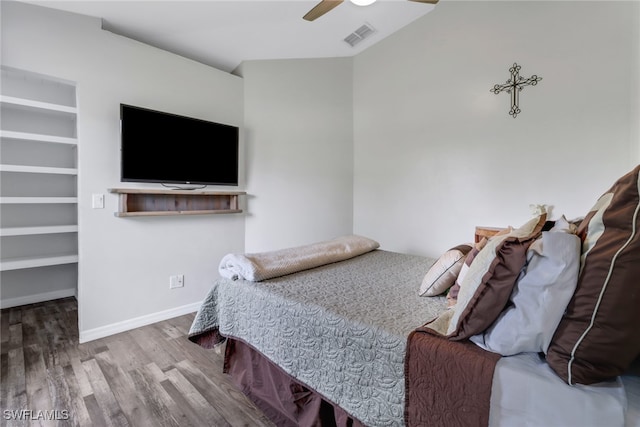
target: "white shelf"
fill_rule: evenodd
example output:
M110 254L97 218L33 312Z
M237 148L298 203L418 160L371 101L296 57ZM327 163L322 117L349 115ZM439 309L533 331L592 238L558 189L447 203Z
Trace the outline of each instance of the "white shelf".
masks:
M9 227L0 229L0 236L4 237L11 236L39 235L44 234L71 233L78 232L78 225L65 225L63 226L49 226L27 227Z
M76 138L65 137L41 134L12 131L2 130L0 132L0 137L8 139L12 139L30 141L43 142L75 145L79 144Z
M74 204L78 203L78 197L0 197L0 204Z
M61 256L38 257L20 258L4 260L0 262L0 271L5 271L41 267L77 263L79 258L78 255L63 255Z
M15 297L10 300L3 298L1 304L27 303L32 300L51 297L77 290L77 265L79 261L77 250L77 210L78 206L77 187L78 164L77 153L77 101L75 84L57 78L2 66L2 91L0 98L2 117L0 136L3 157L0 169L4 182L0 199L4 223L11 225L0 229L3 242L3 257L0 261L0 271L17 271L3 275L3 288L11 288ZM44 271L37 269L49 266L62 266Z
M71 106L56 104L44 102L21 98L8 96L2 95L4 96L0 96L0 102L4 104L13 105L44 110L64 113L71 114L77 114L77 108Z
M14 172L29 173L52 174L77 175L78 172L76 168L43 167L39 166L12 165L4 165L0 164L0 172Z

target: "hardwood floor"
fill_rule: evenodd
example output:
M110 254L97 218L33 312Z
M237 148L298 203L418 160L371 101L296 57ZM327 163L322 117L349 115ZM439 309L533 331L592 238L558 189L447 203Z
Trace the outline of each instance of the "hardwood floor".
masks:
M0 421L2 426L165 426L183 427L188 426L274 426L236 387L222 371L223 356L189 342L185 337L195 314L190 314L83 344L78 344L77 303L74 297L1 310L1 354Z

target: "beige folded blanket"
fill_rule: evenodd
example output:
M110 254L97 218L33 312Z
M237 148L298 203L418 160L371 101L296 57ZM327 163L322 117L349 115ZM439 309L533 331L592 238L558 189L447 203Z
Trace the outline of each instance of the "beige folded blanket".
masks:
M336 238L332 240L296 247L260 253L248 254L228 254L224 256L219 265L219 273L224 277L232 279L243 279L251 281L260 281L289 274L348 259L374 250L379 247L379 243L365 237L353 235Z

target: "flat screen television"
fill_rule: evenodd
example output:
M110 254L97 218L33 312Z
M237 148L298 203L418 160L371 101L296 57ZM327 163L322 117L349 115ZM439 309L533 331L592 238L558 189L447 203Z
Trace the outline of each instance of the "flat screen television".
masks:
M121 132L121 182L146 182L176 184L225 185L233 186L238 185L238 151L239 131L238 127L129 105L120 104Z

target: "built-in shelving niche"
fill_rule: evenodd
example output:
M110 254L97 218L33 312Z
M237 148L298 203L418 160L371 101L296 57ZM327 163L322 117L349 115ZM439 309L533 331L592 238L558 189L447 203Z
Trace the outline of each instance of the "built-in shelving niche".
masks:
M0 101L2 120L0 134L2 157L0 167L1 180L0 191L0 240L1 256L0 263L2 308L37 302L76 294L78 253L77 240L77 124L76 91L73 83L53 77L2 66L2 83Z

